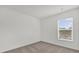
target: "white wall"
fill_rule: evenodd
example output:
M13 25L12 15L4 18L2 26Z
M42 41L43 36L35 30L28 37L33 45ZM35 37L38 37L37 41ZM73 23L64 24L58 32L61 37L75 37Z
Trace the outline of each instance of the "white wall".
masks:
M30 16L23 14L17 12L6 8L0 8L0 52L6 51L12 49L22 46L27 45L32 43L37 42L40 40L40 20L37 19L32 17L33 16Z
M58 45L70 48L74 49L78 49L79 51L79 9L76 9L68 11L52 16L54 15L52 15L43 19L41 19L41 40L45 41L46 42ZM74 25L73 29L74 27L73 32L73 37L74 35L73 39L74 41L73 42L69 41L66 41L58 40L57 34L58 36L57 31L57 20L62 19L68 17L74 17L74 21L73 19L74 23Z
M35 18L31 16L29 16L25 14L17 12L16 11L5 8L0 8L0 52L2 52L12 49L27 45L33 43L40 41L41 38L41 41L49 42L50 43L60 45L66 47L72 48L74 49L78 49L79 51L79 36L78 38L79 32L78 34L79 28L78 26L79 22L79 9L75 9L70 11L64 12L60 14L54 15L54 16L52 15L43 19L40 20ZM57 38L57 21L58 19L62 19L67 17L71 17L72 15L74 18L74 32L73 30L74 34L74 39L73 37L74 41L73 42L63 41L60 40L60 42Z

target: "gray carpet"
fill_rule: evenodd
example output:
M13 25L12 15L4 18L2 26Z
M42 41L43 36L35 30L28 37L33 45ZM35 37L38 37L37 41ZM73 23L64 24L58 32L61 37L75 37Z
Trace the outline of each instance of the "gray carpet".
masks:
M71 49L59 46L48 43L44 42L39 42L26 46L18 48L8 51L4 52L5 53L78 53L79 51L78 51Z

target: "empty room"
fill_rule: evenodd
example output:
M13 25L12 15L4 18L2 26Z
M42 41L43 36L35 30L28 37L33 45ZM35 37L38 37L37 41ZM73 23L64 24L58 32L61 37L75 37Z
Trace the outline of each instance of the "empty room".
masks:
M0 53L79 53L79 5L0 5Z

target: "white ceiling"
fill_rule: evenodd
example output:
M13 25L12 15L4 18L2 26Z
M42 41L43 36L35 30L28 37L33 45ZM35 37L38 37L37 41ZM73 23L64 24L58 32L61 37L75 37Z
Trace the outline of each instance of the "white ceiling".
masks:
M4 7L9 8L18 12L20 12L34 17L39 18L48 17L46 16L54 15L58 13L60 13L64 11L71 10L69 9L77 8L79 6L77 5L12 5L14 6L8 5L10 6L0 6L0 7Z

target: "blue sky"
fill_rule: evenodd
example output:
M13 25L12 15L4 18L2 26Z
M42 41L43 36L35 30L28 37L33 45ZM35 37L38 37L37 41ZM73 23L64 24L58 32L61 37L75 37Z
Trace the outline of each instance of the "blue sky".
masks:
M59 20L59 27L62 28L67 28L72 27L72 18L67 18L65 19Z

